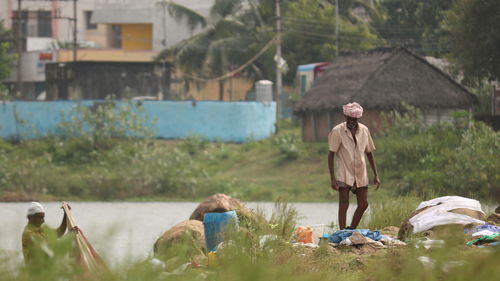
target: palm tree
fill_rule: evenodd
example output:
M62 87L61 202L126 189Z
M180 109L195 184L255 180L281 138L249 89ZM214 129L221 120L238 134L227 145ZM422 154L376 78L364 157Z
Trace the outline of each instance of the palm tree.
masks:
M339 15L343 17L353 24L357 24L360 20L365 21L378 22L382 20L383 14L381 6L380 1L374 0L326 0L331 4L336 5L337 2L339 7ZM356 15L357 11L359 14L359 11L365 11L367 18L363 19Z
M248 57L249 45L254 38L253 27L247 24L243 21L248 12L244 4L244 0L215 0L208 16L204 16L189 8L170 1L167 3L169 14L177 20L181 20L186 19L192 32L197 28L202 28L201 32L179 43L172 47L161 52L157 59L164 59L172 56L174 64L178 66L187 76L204 78L220 76L230 71L232 66L240 64L242 59ZM224 95L224 79L219 79L219 99L223 101Z

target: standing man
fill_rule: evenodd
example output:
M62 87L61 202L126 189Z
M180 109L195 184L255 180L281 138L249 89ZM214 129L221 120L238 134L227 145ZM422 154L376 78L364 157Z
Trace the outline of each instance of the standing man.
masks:
M45 209L39 202L32 202L27 212L28 223L26 226L22 235L22 247L24 259L26 265L31 265L39 259L47 259L50 257L43 254L48 241L48 232L55 231L58 237L61 237L65 232L67 228L67 216L65 212L60 226L55 230L44 225ZM38 260L38 262L43 262L42 260Z
M367 196L368 192L368 179L365 160L365 153L367 157L374 174L374 178L375 190L378 190L380 183L377 168L373 154L375 148L369 130L365 125L358 123L358 119L362 117L363 109L359 104L354 102L343 106L343 111L346 121L334 127L328 137L329 148L328 163L331 181L331 188L339 192L339 206L338 219L340 229L346 229L346 216L349 205L349 191L353 192L357 198L357 208L353 217L351 224L347 229L354 229L358 226L363 214L368 206Z

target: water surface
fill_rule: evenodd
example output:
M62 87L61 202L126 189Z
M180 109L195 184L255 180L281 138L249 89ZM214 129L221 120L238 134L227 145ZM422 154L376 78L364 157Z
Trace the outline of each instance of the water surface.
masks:
M192 212L197 206L199 202L78 202L71 204L73 213L78 225L99 253L111 264L117 264L128 261L146 258L152 254L152 247L157 238L165 231L181 221L188 219ZM26 214L29 203L0 203L0 251L7 252L16 261L20 262L22 258L21 249L21 235L27 221ZM313 225L319 236L324 231L329 231L324 225L337 222L337 203L292 203L299 213L299 225ZM60 202L43 203L46 209L46 223L51 227L56 228L60 224L63 213ZM273 203L269 202L246 203L249 208L255 209L260 208L269 218L273 209ZM351 205L348 215L348 219L354 211L355 205Z

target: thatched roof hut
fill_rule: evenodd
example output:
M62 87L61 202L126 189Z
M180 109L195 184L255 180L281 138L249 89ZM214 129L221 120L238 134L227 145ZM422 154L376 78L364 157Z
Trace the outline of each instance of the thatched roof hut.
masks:
M326 71L314 84L295 108L295 112L302 116L303 126L303 138L307 141L319 141L325 139L330 129L335 125L343 121L340 110L342 105L351 102L358 102L364 107L365 111L363 123L370 125L376 130L381 124L380 112L398 109L403 102L419 108L425 112L429 122L440 120L442 113L448 110L465 109L471 108L477 101L476 97L440 70L429 63L424 59L403 48L378 48L366 52L346 54L334 60L332 64Z

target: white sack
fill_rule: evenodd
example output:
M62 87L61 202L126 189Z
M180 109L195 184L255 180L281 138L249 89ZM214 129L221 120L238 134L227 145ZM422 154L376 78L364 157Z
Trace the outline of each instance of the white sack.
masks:
M417 210L421 209L425 207L433 206L409 219L409 221L413 226L413 233L416 233L428 230L436 226L452 224L463 224L476 223L483 224L486 222L465 215L448 212L455 209L464 208L484 213L481 208L480 202L476 200L458 196L445 196L422 202L417 208Z

